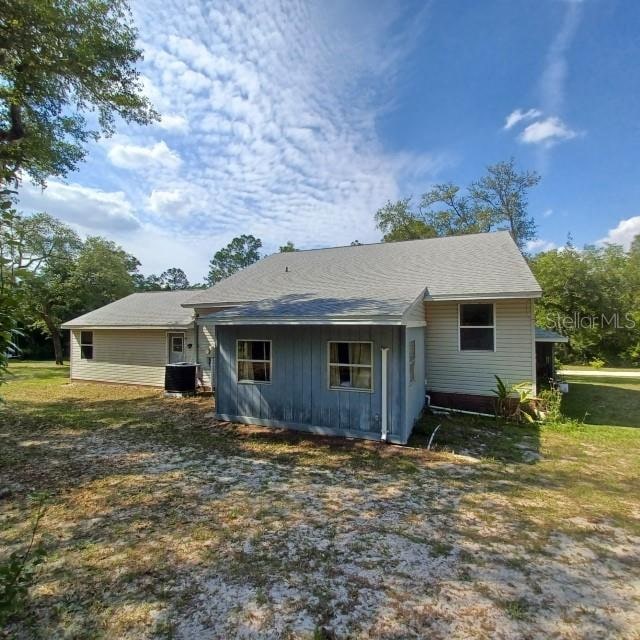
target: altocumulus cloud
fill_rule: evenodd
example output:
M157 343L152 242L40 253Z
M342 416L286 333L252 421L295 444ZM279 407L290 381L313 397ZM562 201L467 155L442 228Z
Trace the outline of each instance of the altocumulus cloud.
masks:
M287 239L302 247L344 244L356 239L364 242L379 240L372 214L389 199L394 199L418 185L428 184L450 160L440 153L387 153L377 135L376 117L390 107L387 96L395 96L394 80L424 23L422 15L411 21L416 33L393 33L402 9L399 3L387 2L370 11L367 4L260 0L250 3L147 0L133 5L145 57L141 67L145 91L163 118L148 128L122 126L117 136L93 146L88 163L80 171L74 189L86 184L85 211L92 207L97 193L112 204L81 220L99 231L110 229L114 218L120 219L121 243L143 260L144 271L182 265L201 278L207 270L207 257L241 232L262 237L266 251L273 251ZM41 198L42 206L49 208L61 191L46 190ZM77 190L64 192L77 212ZM69 220L73 214L56 201L56 208ZM172 250L158 252L159 245Z
M107 155L109 159L115 166L127 169L140 169L152 166L159 166L171 169L175 169L179 167L182 161L178 154L170 149L164 140L149 146L142 146L134 144L115 143L109 150Z
M127 139L109 149L109 159L121 169L163 158L161 173L146 172L145 216L165 227L174 214L185 232L209 234L221 245L242 231L262 236L267 247L275 247L288 238L303 246L379 239L373 225L373 214L387 199L398 197L404 179L415 179L416 166L427 180L446 160L429 154L386 154L377 137L374 118L384 106L380 96L390 84L408 46L394 40L389 30L398 9L390 2L380 14L363 21L361 12L332 4L299 2L277 3L265 1L246 4L195 2L173 5L162 2L140 3L134 7L145 54L145 88L163 114L166 144L161 150L147 131L126 130ZM182 160L172 165L174 154Z

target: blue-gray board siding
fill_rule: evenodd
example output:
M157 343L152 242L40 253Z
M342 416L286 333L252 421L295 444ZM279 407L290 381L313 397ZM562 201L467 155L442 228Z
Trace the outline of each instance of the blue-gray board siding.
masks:
M406 438L408 439L414 424L417 419L421 414L424 408L426 391L425 382L424 327L406 328L406 378L407 382L406 393L407 398L406 403ZM410 383L409 368L409 345L412 340L415 340L416 344L415 381Z
M378 436L381 432L381 347L389 347L388 374L389 395L388 408L388 430L394 441L406 441L405 394L405 357L403 328L392 326L232 326L218 325L216 329L218 351L216 361L217 368L216 413L222 416L250 418L258 423L288 426L324 427L338 434ZM327 343L333 340L373 341L374 388L373 393L328 389ZM240 339L272 340L272 380L270 384L245 384L236 382L236 342Z

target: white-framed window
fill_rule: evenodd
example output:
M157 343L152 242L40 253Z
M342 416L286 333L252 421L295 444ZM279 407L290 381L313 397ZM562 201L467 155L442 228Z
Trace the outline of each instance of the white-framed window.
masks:
M459 313L459 351L495 351L495 307L494 303L464 303L459 305L458 309Z
M372 342L348 341L329 341L328 346L328 366L329 388L342 390L373 391L373 346Z
M92 360L94 355L93 338L93 331L80 331L80 355L81 359L88 360Z
M184 350L184 337L181 335L175 335L171 337L171 351L174 353L182 353Z
M412 339L409 343L409 355L408 359L409 365L409 382L411 383L415 382L416 360L416 341Z
M270 383L272 374L272 352L270 340L237 340L236 349L236 359L237 381L243 383Z

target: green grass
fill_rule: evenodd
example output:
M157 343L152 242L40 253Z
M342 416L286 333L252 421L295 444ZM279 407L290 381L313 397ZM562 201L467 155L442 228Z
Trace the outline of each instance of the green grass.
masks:
M0 409L0 563L8 550L20 544L29 524L28 495L45 489L50 495L50 509L43 522L48 554L31 609L16 624L16 637L147 637L149 612L166 604L177 617L185 607L202 606L195 576L210 568L215 578L254 585L260 606L270 606L269 587L275 579L284 582L302 566L309 575L341 575L335 544L352 538L350 559L378 571L381 543L401 539L406 548L423 548L424 557L449 567L446 580L427 584L430 593L436 594L458 575L457 589L474 589L502 614L519 625L519 635L526 638L537 617L558 603L541 604L533 590L525 597L504 593L499 579L493 587L484 579L486 572L502 570L517 575L521 584L533 584L557 548L557 535L566 536L568 548L593 549L596 559L566 567L555 588L561 595L568 584L600 583L603 576L579 573L618 567L621 585L632 580L633 551L607 566L612 541L640 534L640 381L608 378L572 379L562 407L569 420L559 426L502 424L488 418L424 415L407 448L247 426L214 423L212 398L166 399L154 388L68 382L68 368L46 363L14 363L10 364L11 379L0 391L6 402ZM331 621L332 611L317 608L317 592L310 608L320 628ZM396 579L397 558L390 554L380 572L386 579ZM328 583L295 583L296 592L329 590ZM208 476L212 455L221 460L222 479ZM169 635L176 619L160 620L156 635ZM306 536L321 530L326 546L316 548ZM426 443L437 424L441 426L434 440L435 451L426 452ZM617 586L608 585L599 600L608 603ZM188 462L187 467L165 468L167 459ZM424 580L411 578L406 584L425 590ZM286 537L294 552L289 559L287 546L275 543ZM295 537L297 524L304 523L298 544ZM367 493L375 482L381 482L373 497ZM397 591L400 602L414 594ZM577 627L576 638L590 635ZM372 589L386 589L381 579ZM254 479L267 472L265 483Z
M633 372L638 374L638 377L640 377L640 367L605 367L597 368L589 365L577 364L579 365L567 364L563 364L560 369L560 373L563 369L565 370L578 371L582 370L589 371L596 371L616 373L617 372Z
M564 414L571 418L581 420L590 425L640 427L640 379L630 378L609 378L605 377L591 378L574 376L569 379L570 389L569 393L564 396L562 408Z

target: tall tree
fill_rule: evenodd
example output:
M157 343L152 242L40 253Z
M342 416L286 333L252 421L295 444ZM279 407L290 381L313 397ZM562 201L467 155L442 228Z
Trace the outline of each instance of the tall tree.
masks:
M23 292L21 312L28 325L32 328L38 328L52 339L56 364L63 364L63 355L60 325L70 314L73 295L69 285L75 268L76 261L82 246L80 239L71 228L46 214L38 214L34 216L22 219L21 224L25 229L25 244L41 254L39 260L31 265L20 282L20 288ZM52 248L45 253L40 248L48 245Z
M536 238L536 225L534 219L527 211L528 203L527 192L539 183L541 178L536 172L526 171L521 172L516 169L514 157L507 161L498 163L487 167L487 175L471 185L469 191L472 199L480 211L484 211L494 227L508 229L519 247L523 249L528 241Z
M159 276L160 282L162 287L169 290L173 290L186 289L190 287L189 279L181 268L169 268Z
M117 116L127 122L146 124L158 117L143 94L137 63L141 57L141 50L136 47L136 33L126 0L3 0L0 4L0 181L17 181L21 170L42 184L48 175L61 176L74 169L86 154L86 141L114 133ZM97 128L89 128L85 115L97 114Z
M437 233L433 227L425 222L420 213L414 212L411 208L411 198L407 198L394 202L387 202L385 206L379 209L375 215L375 221L378 229L383 232L383 241L390 242L436 237Z
M259 249L263 246L261 240L256 238L252 235L242 235L235 238L225 247L216 252L210 263L210 267L207 282L211 285L256 262L260 259Z
M70 296L73 303L84 310L92 310L119 299L134 292L135 288L134 276L137 272L140 265L139 261L133 256L129 254L114 242L101 237L89 237L84 242L77 259L70 282Z
M279 252L282 253L294 252L297 251L297 250L292 241L287 241L286 244L279 247Z
M383 241L392 241L483 232L501 229L509 229L520 249L525 248L527 241L536 238L536 223L527 211L527 192L541 180L536 172L518 172L513 158L487 167L487 175L471 184L466 193L462 193L460 187L452 183L438 184L422 195L418 208L413 210L410 198L388 203L375 214L376 226L384 233Z

